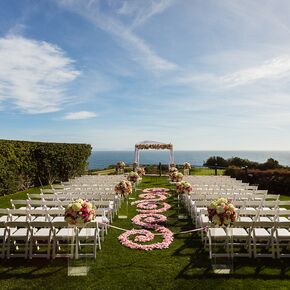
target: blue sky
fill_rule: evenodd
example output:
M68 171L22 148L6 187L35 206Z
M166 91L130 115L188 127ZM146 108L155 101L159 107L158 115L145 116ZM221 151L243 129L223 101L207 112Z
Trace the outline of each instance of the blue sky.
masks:
M137 141L152 140L173 143L175 149L184 150L290 150L290 1L273 0L131 0L1 0L0 8L0 138L65 142L83 142L92 144L95 150L112 149L131 150Z

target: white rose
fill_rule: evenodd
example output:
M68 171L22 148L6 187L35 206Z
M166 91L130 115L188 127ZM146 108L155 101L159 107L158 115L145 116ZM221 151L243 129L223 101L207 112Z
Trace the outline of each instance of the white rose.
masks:
M216 211L219 215L220 214L224 213L224 207L222 206L217 206Z

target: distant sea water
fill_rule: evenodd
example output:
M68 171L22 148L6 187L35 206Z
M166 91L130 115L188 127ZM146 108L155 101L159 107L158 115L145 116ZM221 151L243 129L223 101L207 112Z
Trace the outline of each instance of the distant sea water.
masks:
M207 159L212 156L220 156L224 158L239 157L262 163L264 162L269 158L273 158L279 161L280 165L290 166L290 151L174 151L175 164L182 164L185 162L189 162L195 166L202 166ZM127 164L132 164L134 161L134 151L93 151L89 159L89 169L99 169L106 168L107 166L115 164L119 161L123 161ZM163 164L168 164L169 160L169 153L166 151L140 151L140 164L157 164L160 162Z

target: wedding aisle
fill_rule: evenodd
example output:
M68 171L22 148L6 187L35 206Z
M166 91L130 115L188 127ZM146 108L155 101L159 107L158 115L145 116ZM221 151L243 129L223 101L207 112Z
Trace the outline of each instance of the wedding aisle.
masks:
M234 274L226 276L216 276L211 271L211 263L208 258L208 252L203 249L199 233L174 235L173 242L163 249L143 250L123 246L118 239L125 232L111 228L102 245L102 250L97 252L97 259L88 260L91 269L86 277L67 277L67 259L57 259L53 261L38 259L22 262L20 267L17 259L6 260L0 267L1 289L102 289L106 290L125 289L162 289L226 289L230 288L243 289L250 287L257 289L289 289L290 275L288 261L285 261L285 272L281 274L281 264L277 265L277 261L269 260L263 260L263 269L259 259L251 259L240 262ZM164 242L163 236L156 235L155 226L161 226L173 233L190 230L194 227L190 219L183 218L179 219L183 214L178 206L178 201L175 191L175 186L170 184L166 177L151 177L145 176L138 186L138 190L129 197L128 211L124 202L120 211L127 211L128 219L114 219L113 226L130 230L134 229L143 231L148 229L150 223L149 231L155 234L153 240L144 243L136 242L136 244L150 245ZM145 210L156 210L148 200L165 198L161 195L166 196L166 200L158 201L167 204L171 207L166 206L167 210L162 212L151 212L152 216L143 216ZM164 188L172 190L164 195L150 190L146 194L141 191L146 188ZM138 235L129 237L133 242ZM165 205L159 204L157 210ZM162 217L156 215L166 216L166 220ZM17 277L12 282L11 277ZM143 204L140 200L146 200Z
M118 237L121 244L129 248L134 249L145 250L145 251L157 249L164 249L169 247L173 240L173 233L169 229L162 225L167 221L167 217L163 214L171 208L169 204L165 202L170 196L169 189L165 188L146 188L141 191L142 193L138 195L139 200L132 202L131 205L136 205L138 214L131 219L133 225L142 227L146 229L133 229L125 232ZM154 238L160 236L164 239L160 242L153 242ZM135 236L134 240L130 240L130 236ZM151 244L144 244L149 242ZM155 231L155 233L149 230Z

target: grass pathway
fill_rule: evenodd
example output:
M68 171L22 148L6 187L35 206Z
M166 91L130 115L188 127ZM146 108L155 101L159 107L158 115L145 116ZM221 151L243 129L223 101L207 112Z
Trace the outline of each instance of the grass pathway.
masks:
M96 261L91 264L91 269L87 277L67 277L67 259L58 259L51 261L40 259L34 259L28 262L21 259L15 259L0 261L0 289L111 289L143 289L232 289L245 289L251 287L257 289L290 289L290 278L289 259L284 261L273 261L269 259L258 260L238 260L239 264L235 263L235 273L228 276L215 275L211 273L210 264L207 253L203 251L198 234L177 235L169 249L149 251L134 250L121 246L118 241L119 231L111 229L102 246L102 250L98 252ZM193 224L188 220L178 220L178 213L177 202L172 195L168 200L172 208L164 214L169 217L166 226L174 232L191 229ZM166 178L152 177L145 177L139 186L140 190L147 187L171 187ZM129 229L132 228L131 218L136 214L136 206L128 206L129 219L123 220L115 219L113 225ZM137 192L132 196L137 198Z

